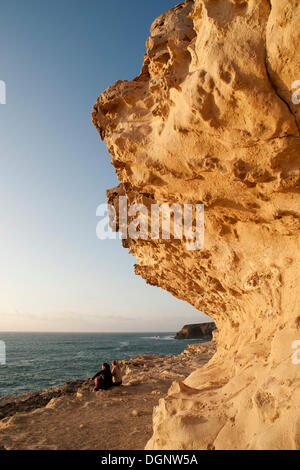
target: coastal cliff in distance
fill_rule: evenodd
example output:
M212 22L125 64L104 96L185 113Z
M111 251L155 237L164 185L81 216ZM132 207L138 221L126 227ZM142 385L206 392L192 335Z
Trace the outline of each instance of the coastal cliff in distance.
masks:
M216 325L212 322L206 322L208 323L203 323L186 325L176 334L175 339L195 339L212 340L212 332L216 329Z
M205 204L205 244L201 251L188 250L183 240L133 239L123 240L124 245L137 259L135 273L143 277L147 283L163 288L211 317L218 327L217 352L208 364L192 373L186 380L174 382L165 399L161 399L153 414L153 434L146 449L300 449L300 368L298 348L300 337L300 137L299 62L300 3L296 0L186 0L153 22L141 74L132 81L118 81L101 94L94 107L93 122L107 145L120 183L118 187L108 191L108 201L118 209L119 195L125 195L130 204Z

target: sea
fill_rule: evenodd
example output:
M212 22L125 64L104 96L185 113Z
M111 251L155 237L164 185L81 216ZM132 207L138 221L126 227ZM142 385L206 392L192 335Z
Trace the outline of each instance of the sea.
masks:
M103 362L110 362L116 360L128 359L138 355L149 354L178 355L190 344L204 342L200 340L174 340L175 333L168 333L36 333L0 333L1 360L0 365L0 397L15 395L62 385L68 381L91 377L100 369ZM4 349L6 354L4 359Z

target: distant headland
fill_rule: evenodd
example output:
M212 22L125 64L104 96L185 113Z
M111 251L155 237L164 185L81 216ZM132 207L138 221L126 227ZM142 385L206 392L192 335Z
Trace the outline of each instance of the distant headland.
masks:
M175 339L201 339L211 341L212 339L212 332L217 329L215 323L213 322L205 322L207 323L192 324L186 325L176 334Z

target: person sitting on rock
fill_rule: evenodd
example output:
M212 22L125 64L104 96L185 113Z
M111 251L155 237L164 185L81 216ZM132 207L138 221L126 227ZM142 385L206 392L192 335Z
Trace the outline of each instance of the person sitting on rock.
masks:
M96 373L90 380L91 382L94 381L95 387L95 391L102 390L108 390L113 385L112 380L112 375L109 364L105 363L103 363L102 368L102 370Z
M113 380L113 386L121 386L122 384L122 371L120 366L117 361L114 360L112 363L112 371L111 369Z

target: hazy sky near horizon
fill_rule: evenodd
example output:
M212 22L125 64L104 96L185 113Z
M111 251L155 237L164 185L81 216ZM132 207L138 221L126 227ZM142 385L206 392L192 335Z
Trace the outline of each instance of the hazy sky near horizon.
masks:
M199 322L207 318L195 309L158 288L147 286L142 279L134 275L133 268L136 261L122 246L119 240L101 241L96 238L96 207L106 201L105 190L118 184L106 147L91 122L92 107L101 91L120 79L131 79L138 75L141 68L150 26L155 18L178 3L178 0L110 0L51 0L1 0L0 31L0 80L5 81L7 89L7 103L0 106L0 153L1 173L0 196L0 331L176 331L186 323Z

